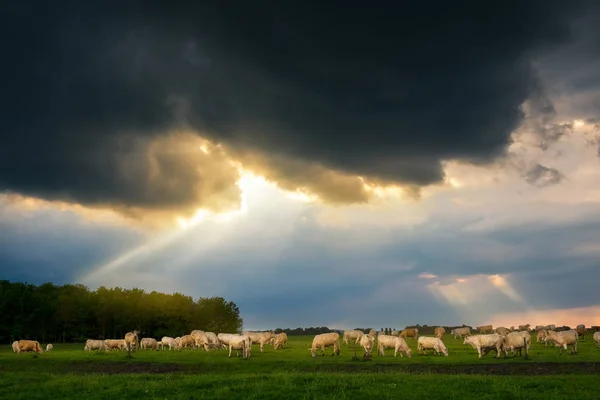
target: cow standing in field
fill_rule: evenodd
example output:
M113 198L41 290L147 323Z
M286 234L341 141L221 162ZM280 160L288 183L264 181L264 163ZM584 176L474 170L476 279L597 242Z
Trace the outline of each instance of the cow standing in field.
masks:
M478 353L479 358L486 354L491 349L495 349L497 354L495 358L500 358L500 354L502 350L503 341L501 336L497 334L489 334L485 335L479 335L469 336L465 337L463 344L468 344L472 346Z
M235 349L238 357L239 357L239 350L242 350L242 355L244 359L250 358L251 352L252 342L250 337L246 335L231 335L233 336L228 338L229 346L229 358L231 357L232 349Z
M518 330L521 331L530 331L530 324L525 324L527 325L519 325Z
M377 348L378 350L378 354L385 357L385 349L394 349L394 356L395 358L399 352L401 357L403 352L410 358L411 356L411 351L406 342L405 339L399 336L385 335L379 335Z
M511 333L510 329L509 329L505 327L497 327L494 331L494 333L496 333L503 337L507 336L510 332Z
M191 348L194 349L195 347L196 342L194 338L190 335L184 335L182 338L181 336L178 346L179 349Z
M206 351L210 350L209 349L209 340L205 332L201 330L193 330L190 334L190 335L194 340L194 347L197 348L202 348Z
M355 344L358 344L361 338L364 334L364 332L359 330L348 330L343 332L343 339L344 343L348 345L350 340L354 341Z
M446 332L445 328L441 327L436 327L434 331L434 335L436 338L443 339L444 336Z
M264 349L264 345L269 343L269 342L274 335L274 331L264 332L256 332L246 331L242 333L244 334L243 335L249 336L252 342L252 344L259 344L261 353L263 353Z
M371 359L372 357L372 350L374 346L375 341L375 337L370 335L363 335L360 340L360 344L363 348L364 349L363 358L366 359Z
M127 350L127 342L123 339L107 339L104 341L106 346L107 350L111 350L116 349L123 351L123 350Z
M452 330L450 334L456 338L462 338L466 336L470 336L471 335L471 331L469 327L462 327L460 328L456 328Z
M594 333L593 338L597 346L600 347L600 332L598 331Z
M339 334L335 332L320 334L315 336L312 343L312 348L308 349L311 353L312 357L316 357L316 354L319 349L322 351L322 355L325 356L325 347L333 347L333 351L332 355L340 355L340 345Z
M216 334L212 332L205 332L205 335L207 340L208 348L211 349L218 349L220 346L220 344Z
M132 350L134 351L138 348L139 344L139 341L138 336L139 332L138 330L134 330L134 331L126 333L124 339L128 350Z
M566 351L569 345L572 346L572 350L571 354L575 354L577 352L578 336L577 332L574 330L568 330L560 332L548 331L548 335L546 339L548 341L555 344L555 346L559 348L559 354L561 354L563 349Z
M17 353L18 351L18 341L14 341L12 344L12 346L13 352Z
M585 336L586 330L586 328L584 324L581 324L576 326L576 331L583 342Z
M515 350L519 350L519 356L521 356L523 347L525 350L527 356L531 343L531 334L527 331L522 331L518 332L512 332L507 335L503 339L503 347L505 354L505 358L508 354L509 349L514 356L515 354Z
M53 344L47 344L46 348L46 352L47 352L53 349Z
M160 342L162 344L160 345L163 350L165 346L168 346L170 351L174 349L177 349L177 343L175 339L171 337L165 337L167 336L163 337L162 338Z
M39 342L38 341L28 340L19 340L17 346L17 353L26 352L31 352L42 353L43 351L41 346Z
M158 350L158 342L153 338L142 338L140 342L140 348L143 350L153 349Z
M272 339L274 349L276 349L280 348L284 349L286 344L287 344L287 334L283 332L284 333L276 334Z
M433 349L435 355L442 354L445 356L448 356L448 352L447 348L440 338L434 337L429 337L421 336L418 340L418 354L420 355L422 351L426 356L426 350Z
M478 330L480 334L484 334L491 333L493 332L493 328L492 325L485 325L481 326L478 326L477 329Z
M411 338L418 339L418 332L419 332L417 328L406 328L401 332L399 336L405 338Z

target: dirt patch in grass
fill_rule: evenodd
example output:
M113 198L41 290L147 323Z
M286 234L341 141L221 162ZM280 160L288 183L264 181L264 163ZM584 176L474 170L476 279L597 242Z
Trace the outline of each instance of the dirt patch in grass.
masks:
M533 363L497 364L464 364L444 365L434 364L426 365L404 364L375 364L371 363L335 364L324 364L307 368L299 365L288 372L356 373L404 373L413 374L488 375L545 375L600 374L600 362L562 363ZM222 370L216 371L206 366L192 365L185 365L170 363L145 363L131 362L127 363L99 362L92 362L80 363L76 362L69 365L68 372L87 374L101 373L110 374L140 374L144 373L153 374L178 373L188 374L201 373L226 373ZM257 373L265 372L257 368ZM284 368L277 372L287 372ZM251 368L248 372L252 372Z

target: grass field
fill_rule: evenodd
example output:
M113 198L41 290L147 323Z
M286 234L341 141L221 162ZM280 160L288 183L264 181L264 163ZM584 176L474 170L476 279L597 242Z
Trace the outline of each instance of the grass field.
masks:
M312 358L308 349L313 337L291 337L285 350L273 350L272 346L266 346L263 354L255 344L250 359L228 358L226 351L153 351L133 353L133 358L127 358L125 352L83 352L83 344L54 344L54 350L37 356L31 353L15 354L7 344L0 349L0 399L7 399L215 399L359 399L369 397L411 399L588 399L600 399L600 352L589 336L579 346L579 354L559 354L557 349L533 343L528 360L520 357L495 359L493 352L480 360L473 349L450 337L444 338L450 353L449 357L416 354L416 341L408 339L408 344L413 350L413 358L393 358L393 351L387 350L385 358L374 354L371 361L352 361L353 347L342 344L341 356L332 357L329 349L324 357ZM357 348L357 355L362 356L362 351Z

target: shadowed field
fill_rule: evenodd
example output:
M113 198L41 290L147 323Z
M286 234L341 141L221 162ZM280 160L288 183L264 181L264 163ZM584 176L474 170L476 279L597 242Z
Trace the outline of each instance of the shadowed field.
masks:
M323 398L345 399L377 396L384 398L422 398L425 390L427 398L500 399L558 399L563 398L598 399L596 387L600 372L600 351L590 339L579 343L579 354L558 354L558 349L533 343L528 360L521 357L494 359L494 352L479 360L474 350L447 336L445 341L449 349L449 357L416 354L416 340L407 341L413 352L413 358L393 357L393 351L387 350L385 358L374 353L372 361L352 361L353 347L342 344L341 356L332 357L329 349L324 356L310 357L309 349L312 337L291 337L285 350L275 350L267 345L263 354L255 344L250 360L227 358L227 351L140 351L127 358L125 352L83 352L83 344L55 344L53 351L36 356L32 354L13 354L9 345L3 346L0 352L0 398L40 399L45 398L155 398L168 399L211 398L288 398L292 399ZM363 353L357 346L357 356Z

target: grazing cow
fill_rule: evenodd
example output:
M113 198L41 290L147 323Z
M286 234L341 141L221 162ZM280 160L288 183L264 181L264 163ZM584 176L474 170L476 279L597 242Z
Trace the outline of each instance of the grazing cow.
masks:
M593 338L597 346L600 347L600 332L598 331L594 333Z
M546 340L551 342L555 344L555 346L559 348L559 354L561 354L564 348L565 352L570 344L572 347L571 355L577 353L578 335L575 330L568 330L560 332L548 331L548 334Z
M504 327L498 327L493 331L503 337L508 335L511 331L508 328Z
M536 326L534 330L537 332L542 331L540 330L544 330L544 326L540 325L539 325L537 326Z
M18 351L18 341L14 341L12 344L12 346L13 352L17 353Z
M250 357L251 353L252 342L250 337L246 335L233 335L228 339L229 345L229 358L231 357L232 349L236 349L236 354L239 358L239 350L242 350L242 356L244 360Z
M175 339L171 337L165 337L167 336L163 337L162 338L160 342L160 347L164 349L165 346L168 346L170 351L173 349L175 349L178 347L177 343Z
M549 345L548 344L547 339L548 333L549 332L543 329L537 332L537 337L536 339L537 343L544 343L545 346Z
M418 354L420 355L422 351L426 356L426 350L430 349L434 350L434 355L443 354L444 356L448 356L448 349L440 338L435 337L431 337L421 336L418 340Z
M363 358L366 359L371 359L372 357L372 350L374 346L375 341L375 337L370 335L363 335L360 340L360 344L363 348L364 349Z
M285 333L279 333L281 334L276 334L273 339L273 345L274 349L278 349L280 346L283 350L284 349L286 344L287 344L287 334Z
M229 347L229 343L230 339L238 336L240 336L236 334L220 333L217 335L217 339L218 339L221 346L226 349Z
M401 357L403 352L410 358L411 356L411 351L406 342L405 339L399 336L385 335L379 335L377 348L378 350L378 354L385 357L385 349L394 349L394 356L395 358L399 352Z
M208 352L209 349L209 341L207 336L205 332L201 330L193 330L190 334L194 341L194 348L201 348Z
M549 325L546 325L544 328L544 330L548 331L552 331L556 330L556 326L553 324Z
M142 350L153 349L158 350L158 342L153 338L142 338L140 342L140 346Z
M443 339L444 336L446 331L445 328L441 327L436 327L434 331L434 335L436 338Z
M53 349L53 344L47 344L46 348L46 352L47 352Z
M492 325L482 325L484 326L479 326L476 328L481 334L492 333L493 329Z
M205 337L206 335L207 342L209 349L218 349L220 346L220 344L216 334L212 332L205 332Z
M41 346L39 342L38 341L28 340L19 340L17 346L17 353L26 352L31 352L42 353L43 351Z
M400 333L400 332L395 329L393 329L391 333L391 337L392 336L398 337Z
M478 353L479 358L486 354L490 349L495 349L497 354L495 358L500 358L500 354L502 349L502 345L503 341L501 336L497 334L488 334L486 335L479 335L469 336L465 337L463 344L468 344L472 346Z
M190 335L184 335L184 336L180 338L180 343L179 341L178 347L181 351L181 349L189 348L194 349L195 347L196 342L194 338Z
M332 355L340 355L340 345L339 334L335 332L330 332L332 333L319 334L315 336L312 343L312 348L308 349L311 353L312 357L316 357L316 354L319 349L321 349L323 357L325 355L325 351L324 351L326 347L333 347L333 351Z
M470 336L471 335L471 331L469 327L459 327L461 328L456 328L452 330L451 331L451 335L455 337L456 338L462 338L466 336Z
M263 353L265 343L266 344L268 344L271 339L274 335L274 331L264 332L256 332L246 331L242 334L248 336L251 338L252 344L259 344L261 353Z
M505 354L505 358L508 354L509 349L514 356L515 354L515 350L519 350L519 356L521 356L523 347L528 355L531 343L531 336L528 331L521 331L519 332L512 332L507 335L503 338L503 347Z
M125 335L125 342L127 346L127 349L135 351L138 347L139 343L138 334L141 333L137 330L135 330L131 332L127 332Z
M519 331L530 331L530 324L525 324L527 325L519 325Z
M117 349L120 350L127 350L127 343L125 339L107 339L104 341L107 348L107 350Z
M586 329L585 325L581 324L576 326L576 331L583 342L585 336L586 330Z
M412 338L417 339L418 337L418 329L416 328L406 328L400 333L400 337L407 338Z
M106 342L107 341L99 340L95 340L89 339L85 341L84 351L99 350L107 350L108 348Z
M343 339L344 343L348 345L349 344L349 340L353 340L355 344L358 344L361 338L364 334L364 332L359 330L348 330L343 332Z

